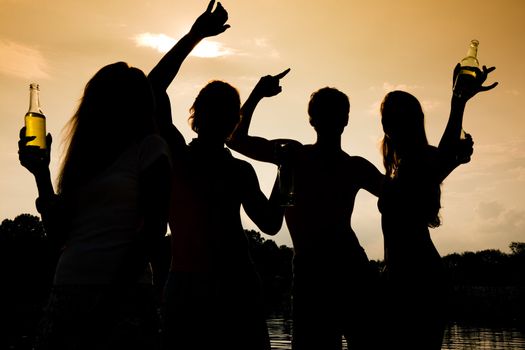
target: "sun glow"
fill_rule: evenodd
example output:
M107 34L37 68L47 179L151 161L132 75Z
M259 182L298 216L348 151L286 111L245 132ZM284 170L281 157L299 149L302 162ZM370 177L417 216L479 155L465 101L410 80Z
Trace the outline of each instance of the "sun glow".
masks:
M176 43L178 41L164 34L142 33L133 38L136 44L141 47L150 47L162 53L167 53ZM202 40L193 50L190 55L203 58L209 58L233 55L233 50L216 41Z
M198 57L213 57L228 56L233 54L233 50L225 47L221 43L214 41L208 41L204 40L198 44L194 49L191 54L192 55Z

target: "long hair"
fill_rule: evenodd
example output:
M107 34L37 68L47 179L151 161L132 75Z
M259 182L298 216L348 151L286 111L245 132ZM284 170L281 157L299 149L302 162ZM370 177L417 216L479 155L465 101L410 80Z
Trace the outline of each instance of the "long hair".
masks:
M99 70L86 85L83 95L76 111L66 126L66 150L58 178L58 193L69 192L88 182L114 162L123 151L146 136L156 131L153 115L155 107L154 99L149 82L142 71L123 62L119 62L105 66Z
M415 96L403 91L392 91L386 95L381 104L381 120L385 134L382 143L382 148L383 162L387 177L392 178L398 177L399 168L404 159L413 158L420 156L424 156L426 151L430 148L425 131L424 118L424 114L421 105ZM441 221L439 217L440 203L440 185L426 185L425 179L411 179L425 185L421 197L424 202L420 204L429 227L436 227L440 225Z
M238 123L240 119L240 97L236 88L226 82L215 80L208 83L199 93L190 109L190 115L189 119L192 130L200 135L204 134L216 136L225 140L232 133L234 128Z
M428 146L428 142L425 131L424 120L424 114L418 100L412 95L403 91L392 91L385 96L381 104L381 120L385 134L382 143L383 163L385 167L387 176L395 178L401 158L405 157L412 153L412 154L420 152Z

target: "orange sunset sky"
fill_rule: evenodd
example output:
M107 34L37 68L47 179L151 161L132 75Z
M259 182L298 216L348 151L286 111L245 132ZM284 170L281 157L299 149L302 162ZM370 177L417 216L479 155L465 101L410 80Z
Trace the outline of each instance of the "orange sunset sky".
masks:
M349 95L351 103L350 122L343 136L343 149L351 154L364 156L383 171L379 148L382 135L379 116L379 104L385 94L394 89L408 90L420 100L424 108L429 142L437 145L448 118L453 66L465 55L471 38L480 40L478 57L481 64L498 67L488 79L500 83L496 89L479 95L470 101L465 112L464 127L474 137L475 149L471 163L459 168L444 181L442 199L443 226L431 232L440 254L496 248L507 252L510 241L525 241L525 118L521 107L524 78L525 0L476 1L454 0L224 0L223 4L229 13L231 28L221 35L201 43L187 60L170 89L174 121L188 141L194 136L187 123L188 110L201 87L210 79L222 79L236 86L244 100L261 75L275 74L289 67L291 71L282 82L283 92L276 97L262 101L254 117L250 133L270 138L285 137L308 143L315 141L314 130L309 126L306 110L310 93L324 86L334 86ZM194 20L207 6L208 0L154 0L148 1L0 0L0 161L2 172L0 180L0 219L12 218L22 213L35 213L36 186L32 177L18 162L17 149L18 133L28 106L29 82L40 83L42 107L47 117L47 127L54 137L51 169L55 177L62 150L60 142L62 128L73 113L86 83L97 70L108 63L124 60L148 73L168 47L188 31ZM370 258L383 259L382 237L375 197L361 191L357 198L352 225ZM263 190L268 196L276 173L276 166L250 161L256 169ZM274 239L278 244L292 245L285 225ZM244 215L245 228L257 229Z

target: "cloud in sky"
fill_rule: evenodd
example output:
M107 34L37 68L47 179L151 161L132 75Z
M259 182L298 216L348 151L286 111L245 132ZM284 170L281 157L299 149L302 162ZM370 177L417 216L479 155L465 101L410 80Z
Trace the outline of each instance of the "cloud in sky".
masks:
M275 58L280 58L280 53L274 48L269 44L269 40L267 38L261 37L259 38L254 39L254 43L257 48L259 48L263 49L268 53L270 57Z
M31 47L12 41L0 39L0 73L28 79L39 78L49 78L48 65L45 59L40 51Z
M513 89L509 90L506 90L505 93L513 96L519 96L521 94L519 90Z
M399 84L393 84L389 82L384 82L382 88L383 90L389 92L389 91L398 90L407 91L411 91L421 88L417 85Z
M476 211L479 217L485 220L494 219L500 216L500 215L504 210L504 208L502 204L497 201L490 201L488 202L480 202L477 207Z
M525 230L525 211L519 208L512 207L506 208L501 204L495 201L491 202L483 202L478 205L476 211L481 220L477 224L476 232L483 236L488 240L492 239L495 243L502 240L506 242L515 241L523 241L523 233Z
M496 144L491 144L475 146L475 153L478 158L483 160L482 166L480 165L476 170L480 173L487 175L493 178L497 172L501 178L511 179L513 181L525 181L525 176L524 172L525 166L525 154L522 149L525 149L525 140L510 140L505 142L501 142Z
M166 53L176 44L177 40L165 34L159 33L147 33L141 33L134 37L134 40L137 46L152 48L162 53ZM235 54L234 50L223 45L222 43L205 39L200 42L193 50L190 55L205 58L228 56Z

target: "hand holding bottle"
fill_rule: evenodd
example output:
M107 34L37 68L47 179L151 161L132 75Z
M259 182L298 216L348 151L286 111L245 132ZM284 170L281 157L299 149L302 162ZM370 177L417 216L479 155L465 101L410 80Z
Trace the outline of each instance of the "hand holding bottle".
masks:
M472 138L470 134L466 133L465 133L463 137L458 141L456 152L456 159L459 164L465 164L469 162L470 162L472 154L473 154L473 147L474 143Z
M203 38L208 37L215 36L222 33L228 29L231 25L225 24L228 19L228 14L219 1L214 11L213 8L216 0L211 0L205 12L200 15L196 20L191 28L190 32Z
M20 164L31 172L36 177L49 171L49 167L51 151L52 138L51 134L47 134L46 139L47 148L41 148L36 145L28 145L29 142L35 139L35 136L26 136L26 128L24 127L20 130L20 134L18 144L18 151Z
M464 82L459 82L460 77L463 69L459 62L454 68L453 77L453 96L465 102L477 94L477 93L490 90L494 88L498 85L498 82L495 82L487 86L483 86L483 85L487 78L489 73L495 70L497 67L492 67L488 68L485 66L483 66L481 71L478 67L468 67L468 70L473 73L470 75L468 83Z

